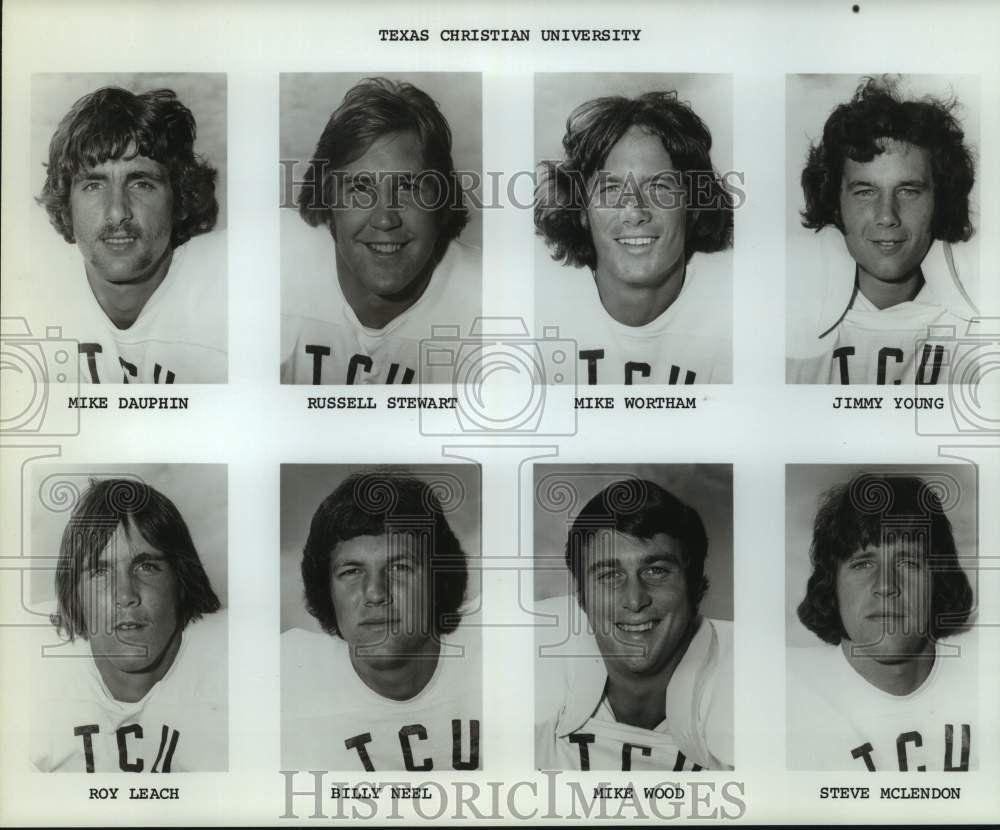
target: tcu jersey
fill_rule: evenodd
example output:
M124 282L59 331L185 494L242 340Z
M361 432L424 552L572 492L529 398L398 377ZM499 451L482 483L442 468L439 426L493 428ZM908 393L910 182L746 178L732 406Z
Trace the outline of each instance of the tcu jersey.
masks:
M589 629L576 627L583 614L567 607L568 597L558 597L535 604L537 613L555 614L565 622L555 628L562 636L546 634L547 646L539 639L539 655L536 659L536 766L541 769L582 770L646 770L695 771L703 769L733 769L732 624L703 618L666 690L666 719L652 730L617 722L604 692L608 676L596 642Z
M227 626L225 612L217 612L189 625L183 632L181 645L167 674L138 702L121 702L111 697L95 665L89 643L78 639L41 657L34 685L34 709L31 726L31 761L42 772L132 772L159 773L228 770Z
M558 337L576 342L576 371L549 373L548 383L575 383L579 386L648 384L675 385L732 383L731 301L731 252L714 254L696 254L688 264L684 284L676 300L663 313L646 325L633 327L618 322L604 309L593 274L587 269L562 266L550 260L539 267L536 282L536 328L539 336L547 336L546 328L558 327Z
M467 332L482 313L481 251L452 240L421 298L380 330L363 326L342 293L337 274L334 242L327 228L308 227L292 210L282 212L282 383L323 385L449 383L453 380L454 366L421 367L420 342L433 338L436 326L447 326L452 332Z
M920 687L907 695L897 696L884 692L866 681L849 665L840 648L828 645L790 650L788 672L788 765L790 769L815 770L896 771L969 771L977 768L978 743L982 739L978 729L977 659L971 634L946 638L938 644L933 669Z
M826 352L810 358L789 360L788 382L854 385L930 385L947 383L957 356L958 337L965 333L968 323L932 301L927 286L913 300L880 310L859 292L840 324L827 335L829 342ZM931 327L952 332L953 338L928 338Z
M38 318L47 326L59 326L63 338L78 341L79 360L78 375L80 383L178 384L227 382L226 265L225 235L213 232L192 239L175 249L168 273L129 329L118 329L107 317L90 289L77 248L66 246L59 286L52 289L58 296L58 317L48 308Z
M338 637L293 629L281 635L282 684L282 769L385 772L389 771L474 770L481 768L482 707L481 658L478 629L463 631L461 626L455 633L442 636L441 652L435 672L423 690L409 700L397 701L383 697L364 684L351 664L348 644Z
M975 330L978 311L967 294L960 275L970 278L977 271L964 246L933 241L920 267L925 283L915 298L884 309L877 309L857 288L857 266L847 250L842 233L835 228L827 228L805 240L795 240L790 263L809 262L809 269L788 273L786 382L796 384L882 385L925 385L980 382L980 371L975 362L978 354Z

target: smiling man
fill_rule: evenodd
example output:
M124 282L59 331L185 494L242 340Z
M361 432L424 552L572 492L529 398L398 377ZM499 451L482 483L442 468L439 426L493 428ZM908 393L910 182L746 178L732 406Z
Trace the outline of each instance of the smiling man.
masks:
M576 588L576 599L587 619L571 621L566 653L542 653L536 665L536 764L540 769L691 770L732 768L732 624L704 618L697 609L707 587L704 569L708 540L698 513L650 480L632 479L614 483L590 499L573 522L566 545L566 561ZM539 610L566 615L566 598L561 597L545 602Z
M565 159L543 163L535 203L535 229L564 268L540 274L536 280L539 333L555 324L561 337L577 341L577 372L563 375L589 385L654 383L663 384L730 383L732 365L728 257L695 257L731 247L733 199L714 170L710 155L712 137L705 123L673 92L651 92L634 99L610 96L583 103L569 117L563 142Z
M815 288L816 309L792 309L802 319L803 331L791 340L787 379L791 383L875 384L882 385L947 383L958 360L953 344L928 338L932 327L951 327L960 338L977 312L960 279L953 243L967 242L973 234L969 201L975 174L973 158L954 112L957 105L928 98L905 100L888 80L866 79L850 102L836 107L825 124L821 141L812 146L801 179L805 202L801 224L820 233L813 267L821 282Z
M466 557L432 486L402 473L375 471L350 475L322 503L313 516L301 563L306 605L325 633L291 629L282 635L282 768L369 771L476 770L481 763L482 684L478 632L462 626L462 608L467 580Z
M431 337L435 324L467 329L481 313L481 252L457 241L469 218L452 158L451 129L433 99L412 84L369 78L350 89L327 123L308 168L297 202L302 223L283 210L282 382L308 384L402 384L452 379L450 368L439 377L421 371L420 341Z
M812 572L798 614L800 621L826 645L792 651L789 661L789 767L795 769L829 769L881 771L966 771L976 767L976 657L973 638L965 632L973 606L973 590L959 562L953 531L939 496L939 490L910 475L860 474L826 492L815 518L811 551Z
M208 579L183 518L168 498L137 479L96 480L82 497L63 533L56 573L57 611L51 619L66 640L64 646L48 648L42 655L35 685L31 756L36 767L43 772L167 772L227 770L227 619Z
M79 380L91 383L225 383L227 372L225 253L219 235L212 234L219 208L215 196L216 171L195 153L195 118L170 89L160 89L138 94L116 87L105 87L79 99L60 123L50 143L46 181L38 201L45 207L52 225L68 243L74 243L83 260L83 275L74 274L63 284L47 284L47 312L62 329L62 335L79 341ZM68 259L64 271L75 271L78 261Z

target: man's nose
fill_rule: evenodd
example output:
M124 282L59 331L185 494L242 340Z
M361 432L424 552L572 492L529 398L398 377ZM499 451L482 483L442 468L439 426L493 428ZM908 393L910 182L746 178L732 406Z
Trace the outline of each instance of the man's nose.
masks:
M373 209L369 219L371 226L379 231L390 231L400 226L402 222L401 213L402 207L395 185L395 177L387 175L382 178L377 189L377 203Z
M638 611L645 607L650 603L650 597L641 579L637 576L629 576L622 588L622 606L629 611Z
M878 200L876 207L877 214L876 219L877 224L882 227L895 227L900 224L897 201L895 195L891 193L883 193Z
M899 584L898 575L896 569L890 566L883 564L878 567L878 572L876 575L876 582L875 591L878 596L885 597L895 596L899 594Z
M120 608L125 607L129 607L138 604L139 596L135 584L133 576L129 573L117 577L115 588L115 605Z
M639 189L634 189L623 194L622 199L621 206L623 213L623 221L629 224L638 225L649 221L650 217L649 208L645 197Z
M117 226L132 219L129 193L126 187L112 184L107 190L105 210L107 224Z
M385 603L388 598L388 591L386 579L384 575L373 575L365 577L363 594L365 603L371 605L380 605Z

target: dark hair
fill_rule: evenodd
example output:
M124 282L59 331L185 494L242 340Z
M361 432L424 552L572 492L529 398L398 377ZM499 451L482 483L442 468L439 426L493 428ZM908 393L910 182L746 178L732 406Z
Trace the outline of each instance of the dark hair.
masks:
M145 541L159 550L167 559L176 577L178 618L182 627L202 616L219 610L221 606L201 562L187 526L173 501L138 479L114 478L90 481L90 487L81 497L62 535L55 579L58 608L50 620L71 640L78 636L88 640L88 633L78 589L81 576L90 570L120 526L129 534L132 523Z
M967 241L974 232L969 213L969 195L975 179L975 166L971 152L964 142L964 133L953 113L958 106L955 100L943 101L930 97L903 101L895 83L884 77L863 79L850 102L837 106L826 121L821 142L810 146L807 162L800 178L806 205L801 212L803 226L817 231L831 224L844 232L840 208L841 182L846 159L865 164L886 151L886 141L904 142L926 150L929 154L934 194L934 212L931 228L931 237L948 242Z
M634 99L623 97L604 97L589 101L576 108L568 118L563 143L565 158L558 162L544 161L536 192L534 215L536 231L552 250L552 257L566 265L596 268L596 252L586 218L590 179L605 162L612 149L631 127L638 127L660 139L687 192L687 220L685 252L688 261L695 252L716 252L731 246L733 229L733 198L713 168L710 153L712 138L709 129L688 104L678 101L676 92L648 92Z
M328 634L340 636L331 588L331 565L334 551L339 543L361 536L380 536L387 533L420 535L431 543L418 547L429 554L429 587L433 600L432 631L442 635L454 631L460 622L458 611L464 599L468 576L466 557L457 538L451 529L434 486L404 473L378 470L351 474L319 505L312 519L309 534L304 548L301 569L307 610Z
M840 563L867 546L881 546L884 530L902 527L908 529L920 524L928 524L931 550L927 557L932 579L930 638L935 639L960 632L965 628L972 609L973 593L969 580L959 564L951 525L935 489L915 476L862 473L854 476L846 483L835 486L824 494L815 518L810 556L812 568L805 595L797 610L800 621L821 640L836 645L847 636L841 617L837 594L837 574Z
M305 174L297 202L300 215L311 226L329 226L333 232L331 208L334 203L334 172L362 156L377 139L390 134L413 131L418 137L426 167L445 188L434 201L439 208L440 234L439 247L442 252L449 242L457 237L468 222L468 214L452 157L452 134L447 121L432 98L412 84L380 78L367 78L352 87L327 122Z
M116 87L104 87L79 99L61 121L50 142L45 184L37 201L47 210L51 224L67 242L74 243L70 202L73 179L84 170L108 161L144 156L165 166L169 173L174 202L174 215L171 243L175 249L196 235L209 232L215 225L219 208L215 195L216 170L194 153L196 125L192 114L169 89L159 89L140 94Z
M574 578L580 603L584 602L585 575L583 571L586 547L591 544L599 531L611 530L646 541L661 532L680 542L685 556L685 573L688 597L693 607L698 606L709 584L704 572L708 541L704 526L698 512L652 481L637 479L625 479L607 486L589 500L576 517L569 531L565 552L566 564Z

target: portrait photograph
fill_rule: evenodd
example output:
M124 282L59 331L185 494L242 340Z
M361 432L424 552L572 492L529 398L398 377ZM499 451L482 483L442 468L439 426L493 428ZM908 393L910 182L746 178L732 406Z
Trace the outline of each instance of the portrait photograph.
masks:
M319 769L356 772L477 770L483 768L483 681L481 596L481 469L473 463L405 466L281 465L281 770Z
M222 772L228 770L227 471L223 464L154 464L90 465L43 463L34 467L29 509L31 555L41 565L32 571L26 603L47 635L33 656L30 734L30 763L41 772L114 773Z
M676 772L733 769L733 493L731 464L539 464L534 466L535 762L538 769L580 770L666 770Z
M375 73L282 74L280 79L281 383L320 385L452 383L454 370L421 359L421 342L440 336L468 337L482 310L482 76L477 73Z
M25 194L26 235L11 239L16 250L4 275L9 282L4 315L20 317L23 333L46 339L68 341L74 358L49 368L52 381L86 384L223 384L228 378L226 200L227 124L226 75L201 73L50 73L31 76L30 143L24 162L30 167L31 194Z
M976 384L986 376L977 361L976 347L982 318L980 237L983 232L979 185L983 161L980 143L980 77L973 75L884 75L789 75L786 79L786 379L789 384L912 385Z
M979 717L978 594L978 468L972 465L882 465L804 464L786 466L786 550L787 768L794 770L835 770L865 772L968 772L978 768L984 745L996 746L996 737Z
M536 189L535 194L535 326L537 335L574 342L575 359L570 366L550 368L543 382L583 386L648 384L659 385L722 384L732 383L732 273L733 213L745 200L742 177L733 170L733 77L722 74L586 73L536 73L534 87Z

